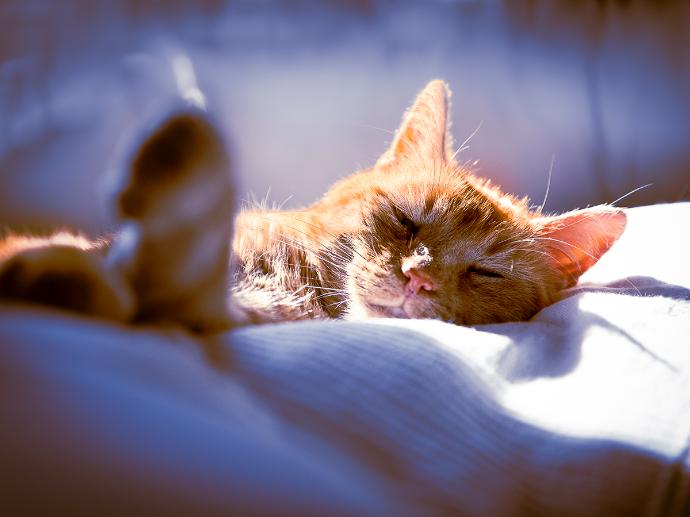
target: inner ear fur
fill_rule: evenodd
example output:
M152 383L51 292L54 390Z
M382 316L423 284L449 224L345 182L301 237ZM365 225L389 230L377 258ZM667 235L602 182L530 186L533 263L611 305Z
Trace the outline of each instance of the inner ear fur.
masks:
M452 137L450 133L449 105L450 91L446 83L441 80L433 80L427 84L418 95L411 108L407 111L390 147L379 159L376 164L376 168L382 168L403 160L415 160L445 165L452 153Z
M569 212L555 216L538 216L533 221L539 237L545 246L555 266L564 278L566 287L570 287L576 284L580 276L597 262L603 254L607 252L623 232L626 226L627 218L624 210L603 205Z

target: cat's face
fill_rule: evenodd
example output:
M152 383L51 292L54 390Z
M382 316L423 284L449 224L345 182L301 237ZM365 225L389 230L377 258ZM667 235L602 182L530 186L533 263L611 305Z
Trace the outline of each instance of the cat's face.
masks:
M361 228L351 236L352 260L348 266L347 283L350 315L413 318L435 318L460 324L472 324L526 319L543 306L549 294L548 287L538 280L552 277L543 261L538 260L540 252L538 243L532 240L533 233L528 221L501 210L459 175L441 182L418 180L411 183L388 182L386 190L375 190L365 205Z
M437 80L426 87L404 120L391 147L374 168L359 173L338 184L326 197L331 206L337 206L340 214L357 214L347 234L351 254L344 281L348 299L348 314L353 317L433 318L460 324L477 324L528 319L541 308L555 300L559 291L574 284L579 276L603 254L623 231L626 216L621 211L602 207L551 217L528 211L526 200L517 200L461 168L449 157L450 137L447 133L447 89Z

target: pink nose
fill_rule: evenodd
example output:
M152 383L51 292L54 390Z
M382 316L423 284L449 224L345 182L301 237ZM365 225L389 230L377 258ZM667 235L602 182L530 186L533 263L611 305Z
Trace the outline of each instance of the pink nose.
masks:
M426 291L436 291L436 285L430 275L422 271L415 268L411 268L409 269L403 269L403 274L409 279L405 287L405 291L408 295L412 294L417 295L422 289Z

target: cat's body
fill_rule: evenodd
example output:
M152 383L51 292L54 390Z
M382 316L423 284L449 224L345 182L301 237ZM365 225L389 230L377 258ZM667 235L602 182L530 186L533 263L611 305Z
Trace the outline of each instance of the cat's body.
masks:
M526 202L505 194L455 162L448 127L447 87L440 81L433 81L424 89L404 119L389 150L370 168L349 176L330 189L320 201L301 211L256 210L239 212L232 229L233 197L227 157L218 135L200 114L181 113L164 122L130 158L115 200L123 227L112 240L74 243L28 240L11 235L0 246L0 295L61 305L119 320L171 320L202 330L223 328L232 323L255 323L317 318L370 317L435 318L464 325L526 319L553 301L605 252L624 230L625 218L623 211L602 206L550 218L529 210ZM44 291L69 269L72 282L64 281L64 295L82 270L99 281L82 281L79 291L68 296L47 296Z

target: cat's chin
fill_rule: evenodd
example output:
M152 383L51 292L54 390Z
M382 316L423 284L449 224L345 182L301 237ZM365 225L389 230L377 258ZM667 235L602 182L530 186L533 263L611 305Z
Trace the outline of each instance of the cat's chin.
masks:
M400 318L407 319L411 317L405 310L402 305L398 306L393 306L369 305L368 310L371 316L377 317Z
M397 318L408 319L414 317L404 309L405 299L400 300L388 300L382 299L370 300L357 300L350 304L346 316L347 319L392 318Z
M409 301L406 297L402 297L399 299L369 299L362 301L358 312L363 316L381 318L400 318L407 319L415 317L409 310L411 307L405 308Z

